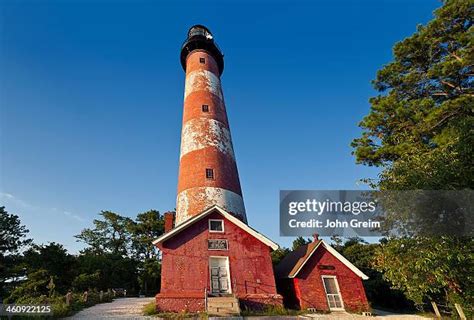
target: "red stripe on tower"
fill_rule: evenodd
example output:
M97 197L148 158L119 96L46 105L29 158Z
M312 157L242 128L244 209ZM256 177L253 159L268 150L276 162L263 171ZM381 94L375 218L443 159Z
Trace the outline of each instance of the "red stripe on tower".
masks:
M212 206L217 205L245 222L246 218L245 210L239 178L226 111L220 77L223 70L223 56L215 43L209 30L203 26L198 25L189 30L187 39L181 52L181 62L186 73L182 135L181 139L180 162L176 211L176 221L177 225L198 214Z

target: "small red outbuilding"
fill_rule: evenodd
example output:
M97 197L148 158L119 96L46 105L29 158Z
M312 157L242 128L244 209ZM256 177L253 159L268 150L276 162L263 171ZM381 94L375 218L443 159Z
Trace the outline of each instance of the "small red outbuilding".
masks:
M355 312L368 311L369 307L362 281L368 279L366 275L323 240L316 240L297 249L286 256L277 266L275 272L278 291L283 295L285 304L288 307L303 309L313 309L324 311L339 311L343 310Z

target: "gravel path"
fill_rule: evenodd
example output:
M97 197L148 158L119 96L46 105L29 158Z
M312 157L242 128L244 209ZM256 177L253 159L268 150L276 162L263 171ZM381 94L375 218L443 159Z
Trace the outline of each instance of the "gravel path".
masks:
M161 318L141 315L143 306L153 301L155 298L119 298L112 302L99 304L83 310L73 316L65 319L93 320L91 319L152 319L157 320ZM344 320L423 320L428 319L417 315L403 314L395 314L383 311L374 310L374 313L378 315L374 317L368 317L342 312L327 314L310 314L302 316L286 317L245 317L245 319L254 320L279 319L303 319ZM233 319L243 319L238 316ZM211 316L210 319L218 319Z
M427 320L428 318L412 314L397 314L379 310L373 310L373 314L378 315L369 317L360 315L345 313L347 312L334 312L330 314L317 314L305 315L302 319L326 319L357 320L368 319L375 320Z
M142 315L142 310L143 306L153 301L155 298L119 298L110 303L106 303L98 304L89 308L84 309L73 316L65 319L79 319L83 320L102 319L157 319L152 317Z

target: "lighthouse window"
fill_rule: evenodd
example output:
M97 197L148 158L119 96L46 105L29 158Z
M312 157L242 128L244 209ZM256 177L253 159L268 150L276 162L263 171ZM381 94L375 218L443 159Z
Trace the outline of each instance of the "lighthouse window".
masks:
M205 112L209 112L209 106L207 105L202 105L202 111Z
M201 64L205 64L205 58L200 58L200 62Z
M223 220L215 219L209 219L209 231L212 232L220 232L220 233L224 232L224 222Z
M209 179L214 179L214 170L212 169L207 168L206 171L206 178Z

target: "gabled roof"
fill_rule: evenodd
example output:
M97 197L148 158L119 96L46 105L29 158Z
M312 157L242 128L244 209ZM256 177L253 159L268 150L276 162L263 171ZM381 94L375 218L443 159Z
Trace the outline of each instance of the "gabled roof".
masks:
M368 276L366 275L338 252L328 244L322 240L318 240L302 246L296 250L291 252L277 265L276 269L276 273L277 277L282 278L293 278L297 276L306 263L317 250L321 245L330 253L357 275L364 280L368 280Z
M279 248L278 244L277 244L265 236L250 227L245 223L240 220L216 205L209 208L178 225L152 242L156 245L163 242L178 234L179 233L196 222L204 218L213 212L217 212L223 216L228 220L237 226L250 234L254 237L274 250Z

